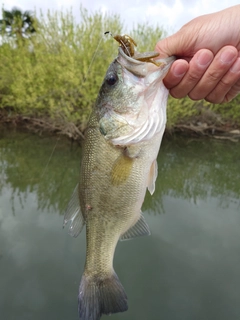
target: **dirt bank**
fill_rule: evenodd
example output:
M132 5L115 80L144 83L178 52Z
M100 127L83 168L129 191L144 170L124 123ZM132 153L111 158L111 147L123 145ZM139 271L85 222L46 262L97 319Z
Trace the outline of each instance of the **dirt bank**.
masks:
M37 118L19 115L11 116L3 112L0 115L0 124L6 126L10 128L15 128L24 129L38 134L49 133L59 135L63 135L73 140L79 140L84 138L84 126L75 124L71 122L66 123L62 119L58 119L54 120L47 118ZM169 136L173 134L179 134L187 136L197 136L201 137L205 136L214 138L215 139L230 140L234 142L240 141L240 126L235 123L227 121L222 121L215 124L210 121L208 123L205 118L203 122L199 117L196 119L192 119L185 123L180 123L170 128L167 127L166 131L166 135Z

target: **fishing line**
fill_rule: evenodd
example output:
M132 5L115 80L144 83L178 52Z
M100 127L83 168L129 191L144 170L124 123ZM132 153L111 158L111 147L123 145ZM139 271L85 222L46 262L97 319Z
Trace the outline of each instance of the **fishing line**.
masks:
M40 175L40 179L42 179L46 172L48 166L52 158L54 152L56 148L59 141L60 137L58 137L55 145L53 148L52 152L45 167L42 172L41 177Z
M104 34L100 39L93 54L93 55L88 68L87 70L87 74L83 79L83 84L87 79L87 75L88 75L91 68L96 57L99 50L100 45L103 40L104 36L107 33L104 33ZM40 178L43 178L44 174L45 175L47 168L48 167L58 143L60 138L58 136L58 138L54 147L45 167L43 170L41 175Z
M90 71L94 61L97 55L97 53L99 50L100 45L103 40L104 36L107 33L104 33L104 34L100 39L94 52L91 60L87 71L87 75L88 75L89 71ZM86 80L87 78L87 76L84 76L83 80L83 84Z

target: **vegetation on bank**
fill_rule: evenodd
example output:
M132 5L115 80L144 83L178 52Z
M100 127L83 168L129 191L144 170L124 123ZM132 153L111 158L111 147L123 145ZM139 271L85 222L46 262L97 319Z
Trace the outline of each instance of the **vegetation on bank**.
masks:
M108 66L117 53L118 44L109 36L103 34L108 30L114 34L127 32L119 15L103 15L99 13L90 13L81 6L80 11L80 23L76 22L72 12L49 12L45 16L41 12L35 16L29 12L22 12L17 9L2 12L3 17L0 21L1 40L0 45L0 117L6 121L18 121L63 132L72 137L76 138L85 128L92 106L95 102L102 81ZM168 121L167 126L170 130L189 128L201 129L231 128L240 127L240 118L239 97L229 104L221 105L215 105L202 101L194 102L187 98L177 100L170 97L168 105ZM137 42L139 51L151 51L160 37L164 37L168 33L162 28L140 23L127 33Z

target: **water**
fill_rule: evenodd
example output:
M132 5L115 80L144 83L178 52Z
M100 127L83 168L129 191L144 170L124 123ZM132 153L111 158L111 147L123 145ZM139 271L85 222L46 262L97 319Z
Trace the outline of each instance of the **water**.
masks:
M240 319L240 202L239 198L240 186L240 145L235 143L204 140L194 140L175 138L163 142L158 162L159 166L159 174L155 193L152 198L148 193L142 208L153 235L118 244L114 265L128 295L129 309L126 313L112 315L110 319L117 320L207 320L211 319L226 320ZM0 318L6 320L50 319L55 320L77 320L77 299L78 287L85 260L85 232L75 239L69 236L66 229L62 230L63 212L78 179L81 150L78 145L57 137L40 137L30 134L1 131L0 137Z

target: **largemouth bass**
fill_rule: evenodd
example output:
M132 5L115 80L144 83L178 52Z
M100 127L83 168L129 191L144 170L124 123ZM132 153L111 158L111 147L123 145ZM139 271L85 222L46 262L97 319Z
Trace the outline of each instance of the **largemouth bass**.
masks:
M151 61L157 54L129 54L124 45L120 43L118 56L109 66L94 107L86 130L81 167L79 184L75 190L66 211L64 218L64 225L71 220L70 233L76 237L86 224L86 237L87 243L85 269L80 283L78 301L79 318L83 320L99 320L102 314L108 314L126 311L128 307L126 293L113 268L113 259L116 246L119 239L123 240L150 234L150 230L141 212L141 208L147 188L153 195L157 173L157 157L165 127L166 119L166 108L168 92L162 81L174 59L173 57Z

